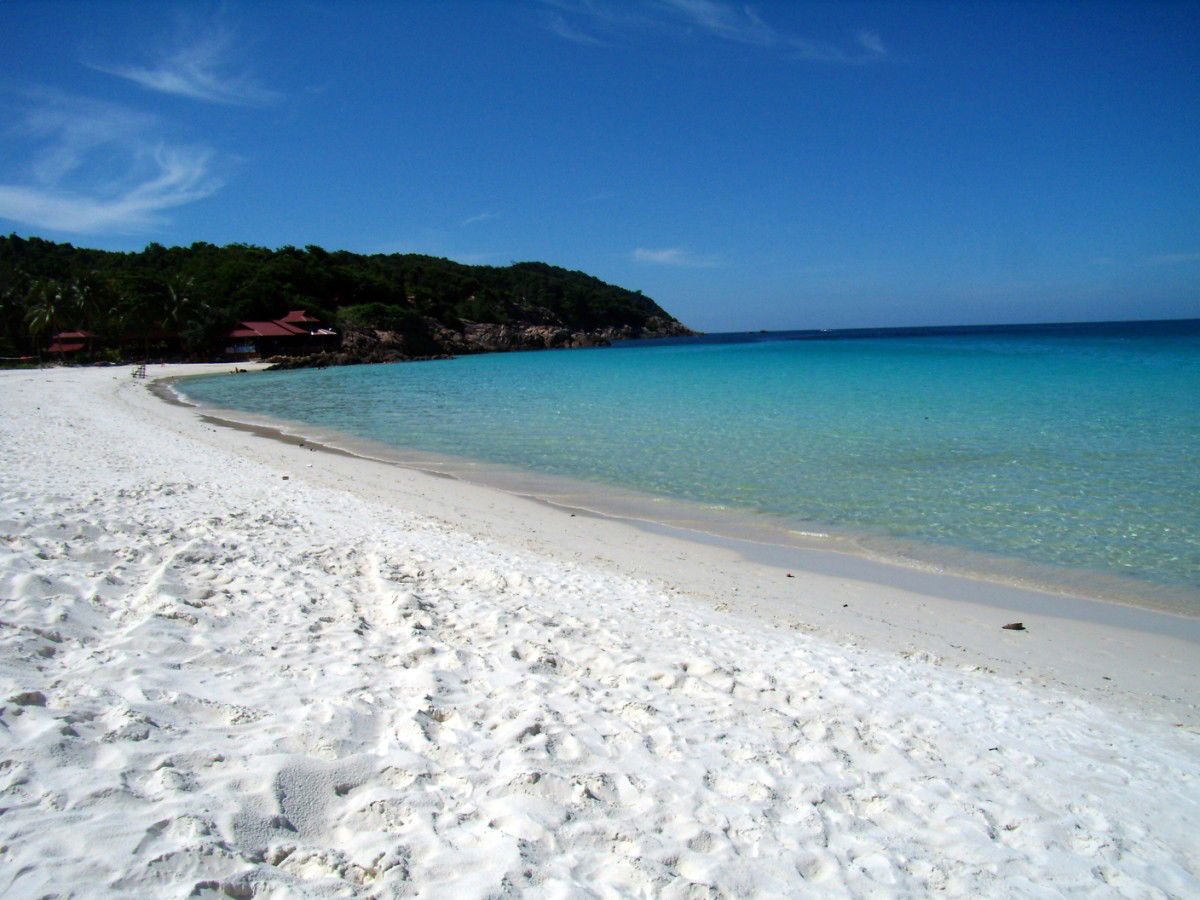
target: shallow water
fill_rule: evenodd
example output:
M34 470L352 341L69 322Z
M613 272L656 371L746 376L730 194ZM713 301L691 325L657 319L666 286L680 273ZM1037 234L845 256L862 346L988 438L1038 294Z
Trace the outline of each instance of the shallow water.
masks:
M483 356L419 363L190 379L181 389L198 402L310 425L401 448L477 460L594 484L609 485L729 511L786 530L851 538L882 553L942 562L954 552L1003 562L1010 575L1024 563L1070 580L1074 572L1130 579L1130 593L1165 586L1200 595L1200 328L1195 322L1172 327L1044 328L1014 333L914 335L799 341L804 335L713 336L685 341L631 343L608 348Z

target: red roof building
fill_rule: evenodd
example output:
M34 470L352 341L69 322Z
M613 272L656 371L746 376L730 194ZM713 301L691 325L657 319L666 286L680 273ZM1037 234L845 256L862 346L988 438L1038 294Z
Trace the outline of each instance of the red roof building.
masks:
M280 320L274 321L243 321L226 336L233 338L281 337L289 337L299 335L308 335L308 331Z
M319 320L308 315L305 310L296 310L288 312L288 314L278 321L281 323L302 326L316 326L320 324Z
M53 341L47 349L51 353L67 354L77 352L85 348L97 336L90 332L83 330L63 331L53 336Z
M279 320L263 321L242 321L225 335L231 344L226 347L226 355L238 358L248 358L255 355L264 356L310 352L332 348L336 342L336 332L320 327L320 321L310 316L303 310L293 310Z

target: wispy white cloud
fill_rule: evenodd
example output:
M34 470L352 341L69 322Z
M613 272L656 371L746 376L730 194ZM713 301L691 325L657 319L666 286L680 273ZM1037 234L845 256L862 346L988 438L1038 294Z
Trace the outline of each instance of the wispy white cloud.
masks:
M389 239L368 248L363 252L385 254L418 254L449 259L469 265L499 265L512 258L501 251L490 251L466 248L461 242L463 234L448 224L445 228L424 226L394 239Z
M489 212L483 212L476 215L471 216L461 221L460 225L464 227L490 220L497 218L497 214Z
M694 268L712 268L718 264L713 257L698 256L683 248L670 248L652 249L639 247L634 250L632 255L634 260L652 264Z
M212 172L213 152L205 147L168 144L155 117L119 106L41 90L26 94L25 106L3 137L6 165L0 171L0 217L37 227L77 233L141 229L158 222L163 211L206 197L221 185Z
M502 265L505 258L505 253L496 251L480 252L459 253L452 256L451 258L466 265L482 265L493 266Z
M548 30L559 37L574 43L595 46L608 46L621 39L622 35L656 27L654 19L646 14L645 4L614 3L609 0L537 0L548 10L543 22Z
M55 183L83 166L86 157L97 147L124 142L132 135L146 132L156 125L155 117L122 106L70 96L54 90L35 88L26 92L20 99L7 136L29 144L40 144L40 151L32 156L29 167L31 176L41 184Z
M1145 261L1148 265L1170 265L1195 262L1200 262L1200 252L1193 252L1189 253L1172 253L1160 254L1148 257Z
M561 37L581 43L604 44L610 42L594 37L597 31L615 41L619 36L649 31L680 37L689 33L697 33L728 42L766 48L801 61L837 64L864 64L889 59L889 53L880 35L867 31L859 32L851 43L843 45L792 33L771 24L752 7L715 0L644 0L636 5L616 4L607 0L541 0L556 11L547 18L548 29Z
M199 35L173 47L158 49L152 62L144 66L88 63L92 69L130 80L149 90L217 104L240 106L265 106L279 99L280 93L263 87L246 69L238 69L233 34L221 24L210 24Z
M886 56L888 52L881 38L877 33L869 32L860 32L857 36L857 40L860 46L865 50L880 57Z
M552 14L548 19L548 28L559 37L574 43L595 46L604 46L606 42L572 25L560 14Z
M856 36L855 47L849 49L835 44L788 33L769 24L750 7L738 7L716 0L658 0L665 6L694 26L718 38L743 44L775 48L806 61L836 63L863 63L887 58L887 51L879 35L863 31Z
M736 42L764 46L780 43L782 35L770 26L749 7L738 8L712 0L659 0L660 5L675 13L691 24L718 37Z
M156 170L144 180L115 195L106 197L79 195L68 191L40 188L35 186L0 184L0 217L43 228L79 233L143 227L156 221L156 213L202 198L212 192L213 186L207 178L208 159L161 148L153 154Z

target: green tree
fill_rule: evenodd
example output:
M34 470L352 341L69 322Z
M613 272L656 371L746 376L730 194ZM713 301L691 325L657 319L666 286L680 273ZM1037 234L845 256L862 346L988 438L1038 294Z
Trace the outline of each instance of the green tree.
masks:
M357 254L317 247L269 249L245 244L217 246L199 241L187 248L150 244L139 253L115 253L11 235L0 239L0 339L25 348L39 343L59 325L83 327L115 340L138 340L147 354L153 342L172 342L177 334L189 353L219 346L221 334L240 319L276 319L291 309L304 309L330 323L347 307L386 308L383 318L408 323L428 317L451 329L461 328L461 321L559 325L576 330L628 325L638 328L653 318L669 324L674 319L649 298L581 273L537 262L520 262L502 267L464 265L451 260L416 254Z
M68 311L76 327L103 334L109 329L113 298L106 280L96 271L87 271L74 276L67 286L66 296Z
M61 284L53 279L39 278L32 283L25 304L25 321L31 338L35 346L40 346L46 338L60 330L65 304L64 292Z
M0 356L13 357L22 355L23 349L30 345L28 331L25 321L26 297L29 291L29 279L26 275L8 262L0 262Z

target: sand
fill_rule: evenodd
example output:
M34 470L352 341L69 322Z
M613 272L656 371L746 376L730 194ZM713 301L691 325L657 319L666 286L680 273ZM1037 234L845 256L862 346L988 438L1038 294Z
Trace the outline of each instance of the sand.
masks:
M791 559L564 509L465 483L218 425L155 396L125 368L0 372L0 891L7 896L496 896L1013 895L1195 896L1200 893L1200 646L1194 620L880 569L849 559L800 570ZM196 367L151 367L151 375L185 374Z

